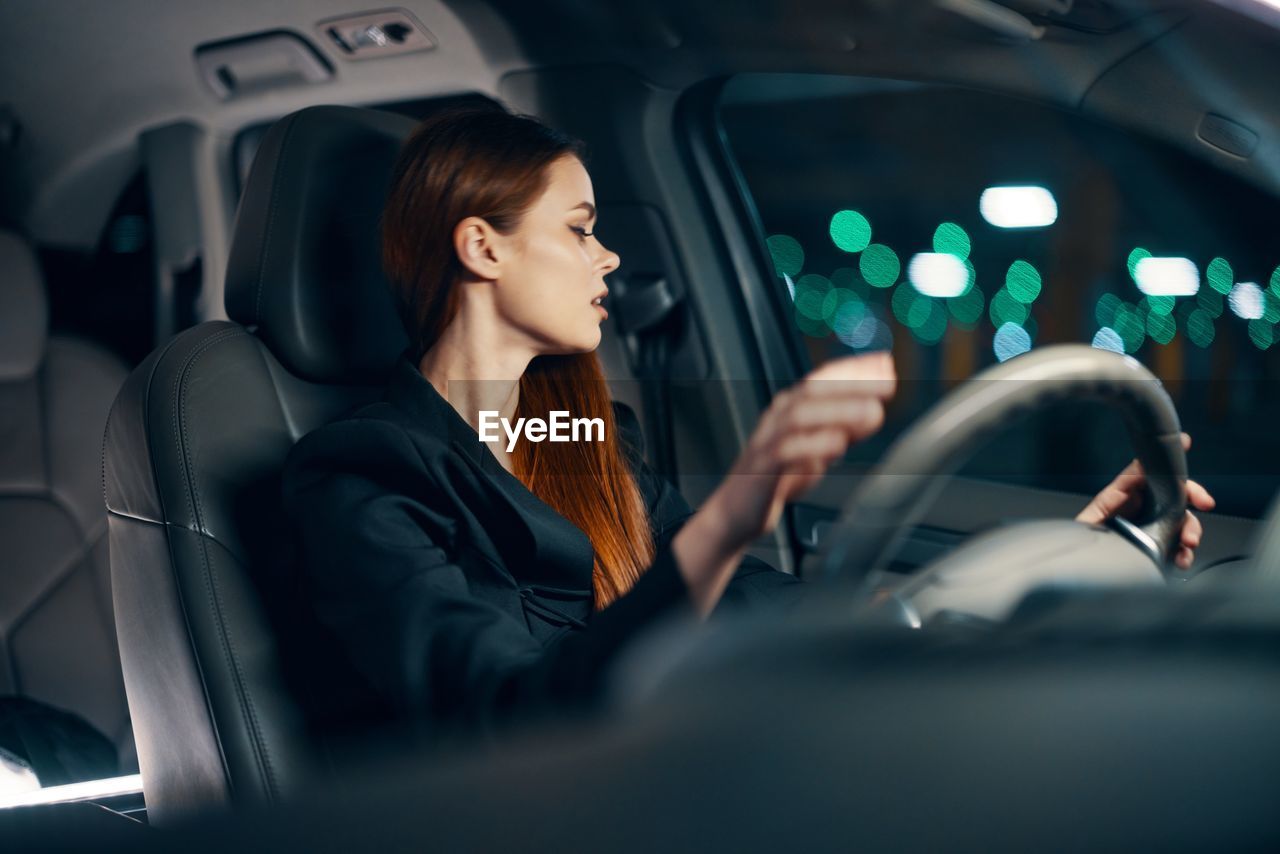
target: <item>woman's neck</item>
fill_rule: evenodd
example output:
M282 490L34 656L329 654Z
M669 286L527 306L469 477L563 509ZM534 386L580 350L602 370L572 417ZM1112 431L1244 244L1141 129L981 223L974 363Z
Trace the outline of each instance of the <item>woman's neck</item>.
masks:
M498 411L499 417L514 422L519 400L519 380L534 355L527 350L502 344L492 314L467 311L465 305L420 361L418 370L478 433L481 411Z

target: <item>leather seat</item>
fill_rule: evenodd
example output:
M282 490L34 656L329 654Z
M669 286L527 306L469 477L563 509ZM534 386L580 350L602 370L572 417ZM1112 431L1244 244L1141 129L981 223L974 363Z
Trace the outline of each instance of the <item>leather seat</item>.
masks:
M128 371L124 363L106 350L77 338L49 335L47 296L37 259L29 244L15 233L0 231L0 269L5 272L0 294L0 695L16 694L73 713L86 720L116 745L121 774L136 770L136 758L115 642L107 553L107 522L102 500L99 459L108 410Z
M129 709L132 713L149 820L161 824L192 808L275 800L314 779L327 762L323 734L335 722L377 712L341 706L349 687L333 651L318 646L304 615L290 609L293 547L279 503L279 472L294 441L348 408L376 398L406 340L381 270L377 228L394 158L414 122L404 116L347 107L312 107L282 118L263 137L237 210L225 289L229 321L211 321L189 328L152 354L131 374L113 405L103 453L115 613ZM330 691L312 690L328 679Z

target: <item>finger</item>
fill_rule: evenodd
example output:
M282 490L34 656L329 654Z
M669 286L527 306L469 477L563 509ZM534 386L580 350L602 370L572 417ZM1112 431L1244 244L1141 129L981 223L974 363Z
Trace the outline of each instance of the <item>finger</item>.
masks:
M801 432L832 428L844 430L852 440L862 438L879 429L884 419L884 408L880 400L872 398L834 399L802 399L788 408L783 417L783 429L786 433Z
M852 394L886 399L892 396L896 389L896 374L891 355L888 351L874 353L853 355L829 361L803 378L798 385L801 391L825 395L845 395Z
M1183 570L1188 570L1191 566L1195 555L1191 549L1184 547L1180 547L1175 558L1174 562L1177 567Z
M1189 479L1186 483L1188 502L1197 509L1206 511L1211 510L1216 506L1216 501L1213 497L1202 485L1197 482Z
M1190 549L1195 549L1200 545L1203 534L1202 523L1188 510L1186 516L1181 533L1181 545Z
M809 471L816 465L823 466L842 455L848 446L848 440L845 432L836 428L805 433L796 433L788 435L781 440L773 452L771 469L784 473Z
M1076 518L1080 521L1092 524L1098 524L1116 514L1131 514L1140 509L1144 497L1141 491L1127 488L1118 479L1102 490Z
M1190 449L1192 442L1190 434L1184 431L1180 433L1183 451L1187 451Z

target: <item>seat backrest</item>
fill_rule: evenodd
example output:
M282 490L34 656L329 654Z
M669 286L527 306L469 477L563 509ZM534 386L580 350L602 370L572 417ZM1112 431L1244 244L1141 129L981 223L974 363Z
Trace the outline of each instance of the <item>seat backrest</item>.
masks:
M107 523L100 490L98 458L108 410L128 371L123 362L105 350L80 339L49 335L47 296L38 261L29 243L15 233L0 231L0 464L0 695L20 695L83 717L117 746L121 772L130 772L137 766L112 622L107 553Z
M184 331L147 358L129 377L112 408L103 452L114 603L125 685L133 719L149 821L161 824L184 812L228 802L270 801L303 786L325 763L318 736L328 721L369 713L343 706L341 697L356 696L328 649L316 646L295 603L292 537L279 505L279 473L294 441L352 406L375 399L406 340L381 271L378 224L395 155L415 122L404 116L347 107L313 107L284 117L269 130L258 149L237 213L226 282L228 320L203 323ZM329 700L312 691L308 668L324 669L333 683Z

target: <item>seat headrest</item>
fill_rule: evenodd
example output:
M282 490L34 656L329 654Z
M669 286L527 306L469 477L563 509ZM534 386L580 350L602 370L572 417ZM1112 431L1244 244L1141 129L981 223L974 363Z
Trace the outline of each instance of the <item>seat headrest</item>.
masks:
M43 278L35 253L28 242L15 233L0 230L0 268L3 278L0 288L0 381L30 377L36 372L43 360L48 333L48 305Z
M228 263L225 295L227 314L240 324L257 327L257 335L290 372L314 382L360 384L381 383L407 344L381 264L379 225L391 174L400 145L416 124L410 117L373 110L335 106L310 107L281 118L266 132L255 156L236 215Z

